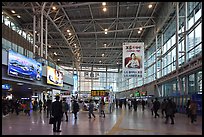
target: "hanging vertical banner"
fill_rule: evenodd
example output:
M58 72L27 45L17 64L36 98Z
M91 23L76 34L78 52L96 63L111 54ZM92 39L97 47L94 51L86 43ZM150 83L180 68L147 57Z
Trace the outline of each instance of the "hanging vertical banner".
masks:
M134 77L141 78L143 77L144 69L144 43L142 42L138 43L123 43L123 77Z

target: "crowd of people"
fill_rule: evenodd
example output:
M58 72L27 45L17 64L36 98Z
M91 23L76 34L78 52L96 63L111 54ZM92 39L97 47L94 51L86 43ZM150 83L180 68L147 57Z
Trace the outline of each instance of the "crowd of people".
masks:
M141 106L143 112L145 110L145 106L148 106L149 110L150 108L151 113L154 118L160 117L159 110L161 110L161 118L165 118L165 123L167 124L169 123L169 119L171 120L171 124L174 124L175 122L174 117L175 119L175 113L177 113L177 107L175 102L170 98L164 98L163 101L160 102L158 99L159 98L155 98L148 102L143 100L129 99L116 99L115 104L116 104L116 108L122 108L123 104L125 109L126 108L126 104L128 104L128 108L129 110L134 109L132 110L137 111L138 105L142 105ZM191 123L195 122L196 121L197 113L197 105L196 101L192 100L188 100L186 106L186 112L187 116L191 119Z
M52 102L52 101L49 97L47 100L41 101L42 100L37 101L37 99L31 101L31 99L23 100L9 100L5 98L3 98L2 103L2 112L4 117L10 113L14 113L15 112L18 116L21 111L25 113L25 115L31 116L30 115L30 110L37 111L41 113L43 108L44 112L47 112L47 118L51 118L52 117L54 118L53 131L54 132L61 132L60 127L64 114L65 116L65 121L68 122L68 111L71 111L74 115L74 119L76 120L77 119L77 115L80 110L80 107L78 102L77 99L72 99L72 105L71 103L72 108L70 108L70 104L67 103L66 98L62 98L62 100L60 100L60 96L55 96L56 101ZM116 109L121 108L121 110L123 105L126 110L126 106L128 105L128 110L134 110L135 112L138 111L138 105L142 105L141 106L143 112L148 107L151 111L151 113L154 118L160 117L159 109L160 111L161 109L161 118L165 118L165 123L167 124L169 123L169 119L171 120L171 124L174 124L175 113L177 113L177 109L176 104L171 98L164 98L161 102L161 104L157 97L148 102L142 99L143 100L138 100L134 99L117 99L114 101L116 106ZM188 100L186 106L186 115L191 119L191 123L195 123L197 116L197 103L193 100ZM94 113L94 101L90 99L89 101L88 110L88 118L90 119L93 117L95 120L96 116ZM105 114L104 110L105 106L105 103L103 99L99 99L99 105L98 109L99 113L99 117L101 117L105 118Z

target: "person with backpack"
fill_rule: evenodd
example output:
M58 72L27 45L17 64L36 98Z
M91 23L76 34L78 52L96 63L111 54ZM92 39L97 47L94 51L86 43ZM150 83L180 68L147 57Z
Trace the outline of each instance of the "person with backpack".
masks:
M74 115L75 119L77 119L77 112L79 112L79 105L75 99L72 105L73 110L72 111Z

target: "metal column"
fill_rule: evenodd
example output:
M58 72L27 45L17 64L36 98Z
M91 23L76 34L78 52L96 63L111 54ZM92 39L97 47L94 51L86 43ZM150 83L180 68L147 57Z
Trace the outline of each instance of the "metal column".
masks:
M36 14L34 12L33 21L33 53L35 56L35 48L36 36L36 32L35 34L36 28Z
M40 23L41 21L40 30L41 37L40 46L40 57L43 57L43 8L42 6L41 14L41 18Z
M47 34L48 30L47 26L48 22L46 17L45 28L45 58L47 61Z
M91 89L93 89L93 64L91 67Z
M184 20L184 63L186 63L186 59L187 51L186 53L187 39L187 3L186 1L184 6L186 7L184 7L185 11Z
M178 50L178 46L179 42L178 38L179 24L179 2L176 2L176 68L177 82L178 92L182 93L181 92L181 81L178 75L179 64L178 59L179 59L178 54L179 53Z
M106 68L106 89L107 87L107 83L108 85L107 80L107 65Z

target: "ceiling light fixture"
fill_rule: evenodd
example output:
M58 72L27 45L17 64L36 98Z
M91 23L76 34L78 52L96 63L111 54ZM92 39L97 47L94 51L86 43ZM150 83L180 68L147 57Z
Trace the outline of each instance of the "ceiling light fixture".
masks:
M107 44L104 44L105 48Z
M57 60L60 61L60 59Z
M51 8L54 10L58 9L54 6Z
M70 31L68 28L67 32L69 33Z
M50 44L48 47L51 48Z
M147 6L149 7L147 8L152 8L152 4L151 4Z
M140 32L142 31L138 31L138 34L142 33Z
M104 33L107 34L107 32Z
M17 83L17 85L22 86L24 84L22 83Z
M4 12L1 13L4 14Z
M19 18L21 18L21 16L19 15L16 16Z
M106 32L108 29L105 29Z
M57 55L56 51L55 53L54 51L54 55Z
M142 30L142 27L140 27L139 30Z
M32 89L30 88L29 88L27 89Z
M103 11L106 12L107 10L106 6L105 8L104 6Z
M68 33L69 36L71 36L71 33Z
M103 52L102 57L104 57L104 53Z
M12 13L17 13L13 10L11 10Z
M106 4L106 2L102 2L102 5L105 6Z
M98 62L101 63L101 60Z

